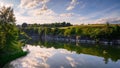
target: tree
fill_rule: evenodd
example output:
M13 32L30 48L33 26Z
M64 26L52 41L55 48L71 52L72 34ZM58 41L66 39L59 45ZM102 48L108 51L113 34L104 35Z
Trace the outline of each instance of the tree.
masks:
M105 28L105 38L107 38L108 42L111 41L111 36L112 30L110 25L109 22L107 22Z
M80 28L76 28L76 34L77 36L81 36L82 34L82 30Z
M22 25L23 28L27 27L27 23L24 22Z
M71 32L70 28L67 28L64 32L64 36L68 36L69 37Z
M0 12L0 28L1 26L0 31L0 36L1 40L0 41L0 45L5 45L9 42L13 41L11 40L9 39L16 39L17 38L17 34L19 33L16 32L17 30L15 23L15 21L16 21L13 13L13 9L10 7L1 7ZM3 48L2 46L0 47Z
M11 7L7 7L3 6L0 10L0 18L1 24L9 23L10 24L15 24L15 20L16 22L15 17L13 13L13 9Z
M113 26L112 38L113 37L115 39L119 39L120 37L120 26L118 25L117 25Z

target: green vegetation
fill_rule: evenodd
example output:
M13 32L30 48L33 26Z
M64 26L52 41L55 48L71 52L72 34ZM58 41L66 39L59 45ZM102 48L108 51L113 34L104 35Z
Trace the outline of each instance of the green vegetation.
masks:
M104 41L105 40L109 41L116 40L120 39L120 25L116 24L117 25L109 24L110 23L95 25L76 25L76 26L66 22L59 23L45 24L31 24L23 23L21 27L20 26L16 27L15 21L16 23L15 17L13 13L13 9L10 7L4 7L0 8L0 67L2 67L2 66L10 61L15 59L21 56L23 56L27 54L27 52L23 52L22 48L21 47L26 43L21 43L26 41L24 40L30 38L29 36L36 35L40 36L41 37L47 35L47 36L56 37L74 38L81 39L85 39L95 40L97 42L101 41L100 40ZM96 48L88 48L88 51L87 48L83 46L79 47L70 46L68 45L63 45L65 46L60 45L62 47L66 48L67 50L76 51L78 53L94 54L98 56L104 56L103 51L102 47L100 51L99 48L95 47ZM56 48L58 48L59 47L59 44L55 45L51 44L48 44L54 46ZM47 43L43 44L47 47L50 47L47 45L45 45L49 43ZM113 55L114 55L115 52L109 52ZM105 55L107 56L111 58L112 58L110 55ZM119 56L117 56L118 60L119 58ZM95 54L94 51L97 51ZM116 58L115 59L113 58L113 60L116 60ZM118 51L117 51L118 53L120 52ZM73 48L75 49L72 49ZM89 52L90 51L92 52Z
M7 54L5 55L0 57L0 67L2 67L7 63L11 61L16 59L17 58L22 57L20 56L24 56L28 53L27 52L19 51L21 52L17 52L12 54L13 53Z
M46 41L42 42L44 41L38 41L40 40L36 41L31 40L31 41L27 43L33 45L38 45L43 46L49 48L54 47L56 49L67 49L69 51L74 52L74 51L79 54L86 54L96 56L103 57L106 64L110 61L109 60L110 58L113 62L117 62L120 58L120 54L119 56L120 52L120 48L116 46L112 45L114 46L110 46L98 45L84 44L77 44L77 45L74 43L59 42L55 41Z
M27 53L25 52L23 52L21 48L21 46L24 44L19 41L20 35L19 37L20 32L16 26L15 21L16 21L13 13L13 9L10 7L1 7L0 10L0 67L1 67L8 62L14 59L24 55Z
M104 24L98 24L94 25L96 24L86 25L80 25L64 27L65 26L57 27L48 27L50 26L43 27L36 24L27 25L26 27L20 29L26 32L27 34L32 35L34 34L43 35L45 34L51 36L68 37L72 38L72 37L80 39L85 39L96 40L94 41L99 42L100 40L104 41L105 40L109 42L109 41L116 40L120 39L120 25L118 24L111 24L108 23Z
M72 26L72 24L67 22L58 22L60 23L55 22L57 23L44 24L38 24L34 23L36 24L31 24L23 23L22 26L24 28L28 26L31 27L41 27L39 26L44 27L53 27L51 28L55 27L53 28L58 27L65 27Z

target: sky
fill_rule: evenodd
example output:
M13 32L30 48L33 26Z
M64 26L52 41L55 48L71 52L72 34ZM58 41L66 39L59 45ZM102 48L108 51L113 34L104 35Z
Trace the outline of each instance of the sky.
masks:
M17 24L21 24L25 22L31 24L36 23L41 24L46 23L65 22L63 21L69 22L73 24L97 24L109 22L110 23L116 23L120 24L120 0L0 0L0 7L5 6L7 7L10 6L14 9L14 13L17 21L16 22Z

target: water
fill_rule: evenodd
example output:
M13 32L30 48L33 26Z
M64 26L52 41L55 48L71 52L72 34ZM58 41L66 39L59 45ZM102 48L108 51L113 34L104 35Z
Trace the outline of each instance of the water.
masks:
M7 68L120 68L120 48L116 46L115 47L113 46L93 45L77 44L77 45L73 43L69 43L53 42L43 42L37 41L39 42L31 42L24 47L23 50L29 50L29 51L28 55L17 59L11 62L4 67Z

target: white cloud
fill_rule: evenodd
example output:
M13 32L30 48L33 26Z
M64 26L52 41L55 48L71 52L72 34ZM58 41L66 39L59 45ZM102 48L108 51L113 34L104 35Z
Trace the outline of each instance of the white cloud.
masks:
M21 23L26 22L30 24L36 23L40 24L47 23L51 23L56 21L57 17L57 16L51 14L52 15L47 15L46 13L41 15L37 15L25 16L20 14L16 14L17 23L19 24L23 24ZM47 13L49 14L51 13ZM32 13L31 12L31 14L32 14Z
M114 24L116 24L120 23L120 17L112 17L110 18L104 18L98 19L93 22L96 24L101 24L102 23L103 24L107 22Z
M11 7L15 6L11 3L0 2L0 7L4 6L7 7Z
M76 5L80 3L76 1L78 0L72 0L66 10L73 10L71 9L75 8Z
M59 14L53 11L52 9L48 8L47 3L51 0L21 0L21 2L18 8L17 7L17 11L15 11L16 19L17 19L17 23L22 24L24 22L31 23L29 24L35 23L39 23L37 24L42 23L40 24L45 23L51 23L58 22L62 22L64 21L69 22L73 24L81 24L85 23L83 24L87 23L85 24L92 23L103 23L104 20L106 23L106 19L105 17L111 17L115 16L114 17L118 16L119 18L119 11L115 11L114 13L112 12L113 13L108 13L108 11L109 11L116 7L116 6L111 7L104 10L102 10L98 12L94 12L89 14L85 16L71 12L67 13L63 13ZM78 0L71 0L70 4L69 5L66 10L71 10L79 3L81 5L80 8L84 8L86 6L85 3L81 2L82 1L78 2ZM119 22L119 20L115 20L114 22ZM97 18L95 17L99 17L99 19ZM59 9L58 7L57 9ZM105 18L105 20L103 19ZM95 18L97 19L94 19ZM108 22L108 19L107 20Z
M79 19L80 21L87 20L87 17L80 16Z
M80 23L83 18L84 17L79 16L79 14L69 13L63 13L59 14L55 12L47 7L47 3L51 0L33 0L35 1L29 0L21 0L21 2L18 8L19 11L15 12L16 17L17 21L17 23L22 24L24 22L31 23L29 24L35 23L39 23L37 24L42 23L40 24L44 23L48 23L61 22L65 21L67 22L76 23ZM68 8L72 6L73 6L72 10L78 3L77 0L72 0L69 6L68 7ZM80 18L78 17L82 18L81 20L77 18ZM38 7L39 5L39 9Z
M20 5L18 5L22 8L27 8L28 9L36 7L40 5L42 6L46 5L47 2L49 2L49 0L21 0Z
M73 13L64 13L59 15L62 17L71 17L75 14Z
M17 23L22 24L24 22L31 23L29 24L36 23L40 24L41 22L41 24L46 23L63 22L64 21L69 22L75 24L82 24L80 23L84 20L86 20L86 18L81 16L77 14L71 13L66 13L58 14L51 10L52 9L45 10L47 11L43 11L40 9L34 9L36 10L32 10L28 12L28 15L30 16L25 16L19 13L16 13ZM23 10L22 14L24 12Z
M28 11L28 14L31 15L35 16L44 15L54 15L56 13L50 9L45 10L44 8L44 11L41 7L41 9L36 9Z
M48 0L33 0L35 1L31 0L21 0L21 2L19 6L17 11L19 12L15 12L16 17L17 19L17 23L22 24L23 22L32 23L30 24L35 23L46 23L53 22L50 20L54 20L53 19L56 14L53 10L49 9L48 10L47 3L48 2L50 1ZM38 7L39 5L39 9Z

